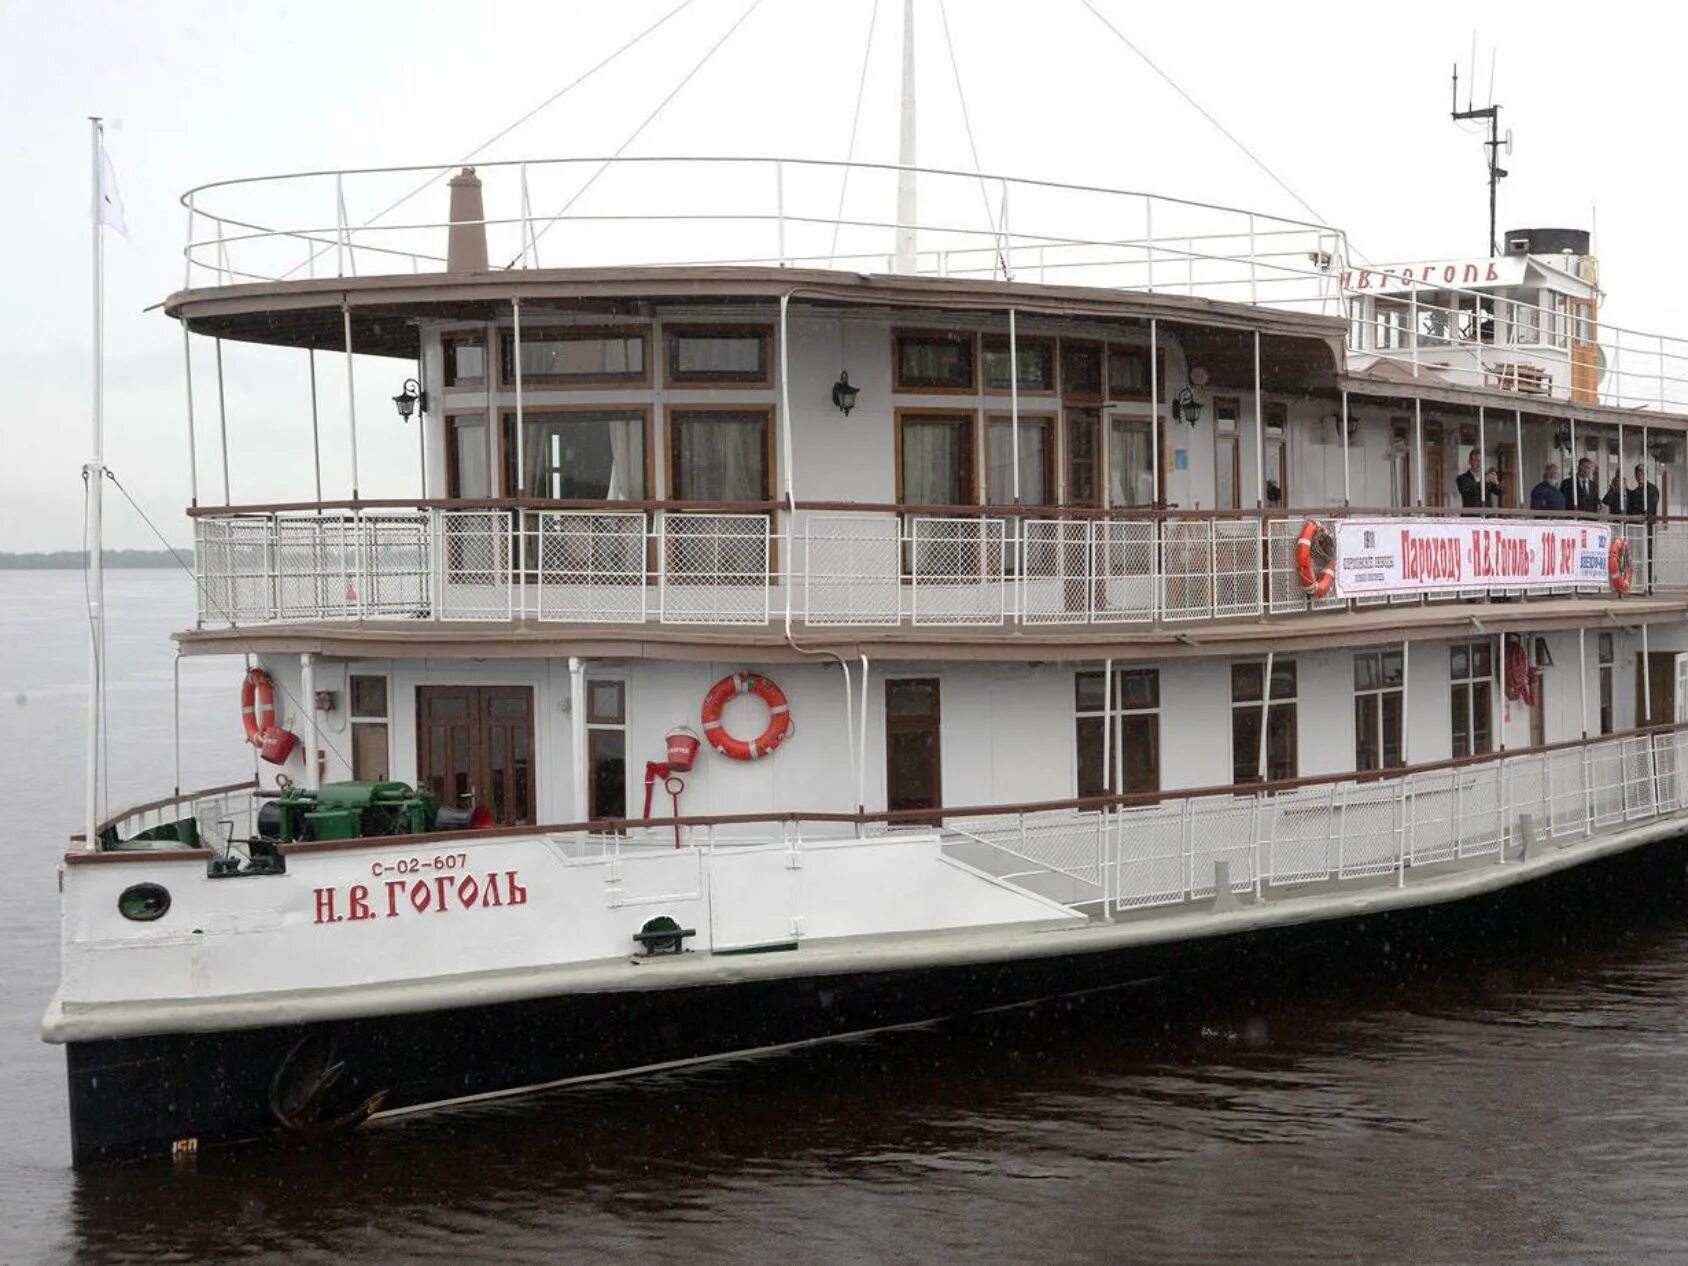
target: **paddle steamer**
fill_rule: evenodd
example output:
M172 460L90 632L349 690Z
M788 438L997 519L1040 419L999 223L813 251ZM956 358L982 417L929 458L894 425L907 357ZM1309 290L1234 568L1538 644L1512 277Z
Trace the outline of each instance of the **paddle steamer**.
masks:
M63 978L43 1030L67 1051L76 1162L161 1154L816 1038L1118 983L1146 956L1474 897L1683 832L1688 565L1682 521L1685 343L1607 326L1586 233L1514 231L1496 256L1368 266L1333 227L1141 193L894 167L846 168L801 160L569 160L235 180L190 192L186 285L163 305L185 336L200 611L180 649L251 667L227 728L253 745L252 781L163 798L96 824L63 858ZM314 454L331 426L349 454L302 504L243 474L238 500L210 425L249 343L294 350L293 451ZM1574 480L1584 460L1607 505L1531 510L1544 467ZM350 217L420 179L433 216ZM412 472L414 497L362 496L371 468ZM1481 490L1468 506L1456 481L1473 453ZM541 221L527 208L569 198L569 213Z

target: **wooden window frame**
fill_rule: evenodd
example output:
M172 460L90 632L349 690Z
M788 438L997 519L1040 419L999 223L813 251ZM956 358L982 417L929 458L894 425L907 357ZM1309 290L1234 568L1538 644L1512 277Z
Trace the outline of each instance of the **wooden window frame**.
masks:
M684 323L662 326L663 382L665 388L687 390L753 390L769 388L774 385L774 365L777 355L775 327L770 324L748 323ZM755 336L762 338L763 357L762 372L760 378L684 378L677 376L675 369L675 341L681 338L735 336Z
M630 401L622 403L524 405L521 414L524 424L533 417L558 414L596 414L617 413L641 415L644 427L644 496L637 501L655 500L652 407L647 403ZM499 412L500 423L498 435L499 461L499 485L505 489L503 496L514 499L519 494L508 484L516 459L514 436L517 411L513 406L502 406ZM539 497L530 489L519 495L538 500L548 500ZM601 503L611 509L624 503L606 500Z
M776 500L776 491L780 482L777 460L775 408L771 404L755 403L709 403L671 402L664 405L662 439L665 458L665 487L668 500L682 500L676 487L677 463L674 453L676 414L703 414L712 413L761 414L766 421L767 495L763 500L769 502ZM724 502L719 504L730 505L739 503Z
M629 816L627 797L631 795L633 786L631 746L629 741L630 725L628 718L628 680L621 676L588 674L585 695L587 710L585 725L587 745L587 796L586 816L591 820L625 818ZM598 737L607 731L622 734L624 770L623 804L621 813L607 814L602 812L596 802L596 785L594 774L597 758ZM614 684L620 687L621 716L619 721L594 720L590 710L591 688L593 684Z
M580 389L603 389L648 390L652 383L652 327L648 324L633 325L543 325L522 329L523 344L548 340L585 341L590 339L640 337L644 342L643 373L637 377L615 374L554 375L523 373L522 390L561 391ZM499 386L502 391L515 391L514 327L499 326L498 362ZM510 349L510 359L505 358L506 342Z
M1157 403L1164 405L1169 399L1164 346L1156 345L1155 383L1159 390L1159 401L1152 400L1150 391L1146 387L1140 392L1114 393L1112 371L1114 356L1124 352L1135 352L1147 357L1148 345L1123 342L1109 342L1104 349L1102 385L1106 399L1111 402Z
M1240 511L1243 504L1241 492L1241 439L1242 423L1241 398L1237 396L1215 396L1213 400L1213 434L1215 454L1221 445L1229 445L1233 453L1231 465L1231 498L1233 511ZM1220 408L1229 406L1236 426L1230 433L1222 432L1219 425ZM1215 455L1214 470L1214 510L1219 511L1218 463Z
M1356 668L1361 657L1369 656L1377 658L1377 685L1362 688L1356 681L1353 692L1356 703L1355 772L1401 768L1382 764L1385 752L1384 733L1384 697L1391 694L1397 696L1399 703L1397 718L1399 725L1396 745L1398 754L1406 751L1405 670L1405 652L1397 648L1376 648L1355 652L1354 659ZM1358 702L1363 696L1377 700L1377 720L1379 729L1377 747L1379 765L1364 768L1360 762L1361 738L1358 725ZM1402 674L1400 684L1385 685L1384 658L1388 655L1402 655Z
M487 338L484 328L473 330L465 330L445 333L441 335L442 362L441 366L443 390L455 392L475 391L484 393L489 383L491 350L487 346ZM482 347L485 369L480 380L454 381L452 374L453 354L454 347L462 344L478 344Z
M1497 646L1493 638L1460 639L1447 645L1450 656L1450 753L1455 758L1486 755L1495 751L1498 736L1494 713L1504 649ZM1467 693L1467 751L1461 754L1456 751L1451 694L1461 690ZM1488 747L1482 752L1476 751L1475 698L1478 684L1488 685L1488 716L1487 721ZM1454 676L1451 657L1457 647L1465 646L1468 659L1468 671L1464 677ZM1479 646L1485 646L1489 651L1490 665L1488 674L1480 675L1475 672L1473 651ZM1532 711L1540 716L1544 710L1538 703Z
M1615 634L1608 632L1600 632L1597 637L1597 706L1599 733L1603 736L1613 733L1616 729L1615 692L1615 675L1616 659Z
M970 408L909 407L894 409L894 491L897 504L904 505L903 431L906 421L931 419L966 420L968 441L967 482L968 500L959 504L971 506L979 504L980 486L979 467L980 459L979 410Z
M896 328L892 332L892 359L893 393L976 396L981 375L981 357L978 334L968 331ZM900 351L903 339L964 343L968 346L969 366L969 381L964 385L944 386L907 384L903 382Z
M1264 781L1271 782L1282 780L1270 768L1270 729L1272 712L1281 706L1289 708L1289 763L1288 780L1299 777L1299 709L1300 663L1295 655L1274 660L1273 671L1286 664L1295 672L1295 688L1292 694L1280 698L1272 695L1272 677L1266 671L1265 657L1252 657L1229 661L1232 671L1238 664L1256 664L1261 670L1263 699L1238 701L1235 695L1235 682L1233 674L1230 691L1231 733L1230 753L1233 785L1258 785L1261 781L1257 761L1254 775L1246 779L1236 778L1235 752L1237 712L1250 710L1265 714L1260 718L1266 730L1268 766Z
M393 687L391 675L387 673L347 671L345 696L346 720L350 744L351 776L354 780L361 778L356 764L358 755L357 732L359 726L380 726L384 733L384 763L387 777L378 781L391 780L393 759ZM382 715L360 714L355 710L353 681L359 678L382 681L386 709Z
M1062 473L1061 503L1064 507L1088 509L1104 509L1109 496L1109 472L1106 467L1108 452L1108 439L1103 432L1108 415L1098 406L1081 405L1060 410L1061 467ZM1095 488L1095 495L1084 501L1074 500L1072 457L1073 450L1072 435L1083 416L1094 428L1091 478Z
M1261 419L1261 451L1267 465L1259 485L1262 491L1271 480L1271 456L1275 447L1280 453L1281 477L1278 481L1280 490L1279 500L1275 506L1268 500L1262 502L1261 508L1285 510L1290 506L1289 479L1291 465L1289 405L1281 401L1263 401ZM1280 433L1275 436L1271 433L1270 422L1274 414L1278 416Z
M476 408L466 408L446 411L442 414L445 454L445 490L447 500L476 500L480 498L463 498L460 493L460 473L454 431L454 423L457 418L475 416L480 417L483 430L487 429L488 410L484 406ZM489 431L487 444L488 474L487 497L496 497L493 476L501 467L494 468L491 449L496 445Z
M1029 348L1041 348L1047 353L1049 386L1041 388L1020 385L1017 392L1021 396L1032 396L1041 401L1059 396L1059 369L1057 340L1050 336L1017 336L1015 342L1017 351L1023 353ZM977 352L978 362L978 378L982 394L990 396L1011 396L1014 390L1009 386L995 387L991 385L986 357L998 353L1007 356L1010 343L1006 334L986 334L980 336Z
M907 675L901 674L886 678L884 696L885 759L886 763L885 804L890 808L892 779L892 734L900 732L933 732L936 736L930 773L933 791L932 822L937 823L943 807L942 756L942 679L940 674ZM900 685L912 682L931 682L934 687L934 710L920 716L921 725L900 724L908 719L896 716L891 709L892 692Z
M1152 409L1144 412L1107 409L1100 412L1106 431L1106 440L1103 450L1109 460L1103 469L1100 490L1104 508L1129 509L1159 509L1166 504L1170 473L1170 456L1165 416L1160 410ZM1157 446L1156 495L1150 507L1112 507L1112 459L1114 439L1113 430L1115 421L1148 423L1159 431L1154 440Z
M1046 452L1044 500L1040 503L1022 503L1018 508L1012 501L992 502L991 496L996 490L992 482L992 464L990 450L991 424L1012 422L1012 414L1000 411L991 411L984 414L983 424L984 444L984 503L1005 511L1019 508L1034 512L1058 507L1059 430L1057 413L1020 413L1018 425L1022 428L1041 427L1046 429ZM899 423L897 488L902 486L900 428ZM1011 487L1004 492L1011 493Z
M1108 383L1108 371L1105 345L1101 339L1073 338L1062 337L1059 342L1058 359L1059 395L1064 402L1087 404L1102 404L1106 398ZM1097 357L1098 367L1097 389L1093 392L1079 391L1071 388L1067 380L1067 358L1069 351L1094 350Z
M1087 721L1102 720L1104 727L1113 726L1109 747L1110 753L1119 753L1126 718L1150 716L1155 720L1155 787L1146 790L1161 791L1162 757L1160 722L1163 704L1159 665L1114 667L1115 686L1112 692L1112 706L1085 707L1079 698L1080 679L1089 676L1101 677L1107 690L1107 674L1101 669L1079 669L1074 674L1074 794L1076 799L1087 794L1078 788L1078 726ZM1123 693L1118 684L1125 676L1150 673L1154 682L1154 703L1146 705L1127 705L1123 703ZM1112 760L1103 772L1103 791L1088 794L1140 794L1136 792L1121 793L1114 785L1114 771Z

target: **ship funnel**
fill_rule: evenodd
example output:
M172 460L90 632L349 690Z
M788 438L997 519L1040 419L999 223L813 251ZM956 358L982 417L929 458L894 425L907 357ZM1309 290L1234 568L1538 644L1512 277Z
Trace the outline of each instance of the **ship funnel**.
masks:
M452 273L488 271L488 258L482 188L482 183L472 167L466 167L450 180L450 223L447 252L447 271Z

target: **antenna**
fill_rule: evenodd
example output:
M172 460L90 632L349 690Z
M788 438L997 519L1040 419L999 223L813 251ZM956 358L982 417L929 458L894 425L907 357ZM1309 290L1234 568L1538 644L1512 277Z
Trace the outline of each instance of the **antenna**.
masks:
M1499 130L1498 120L1501 107L1493 102L1493 57L1491 65L1490 105L1480 109L1471 108L1469 97L1472 85L1468 85L1468 101L1466 110L1459 110L1457 61L1453 69L1452 116L1453 121L1488 120L1488 138L1484 143L1488 153L1489 221L1489 243L1491 256L1498 254L1497 245L1497 187L1500 180L1508 175L1508 171L1499 166L1498 159L1502 147L1510 155L1512 151L1512 135L1509 129L1503 136ZM1475 80L1474 64L1471 79Z

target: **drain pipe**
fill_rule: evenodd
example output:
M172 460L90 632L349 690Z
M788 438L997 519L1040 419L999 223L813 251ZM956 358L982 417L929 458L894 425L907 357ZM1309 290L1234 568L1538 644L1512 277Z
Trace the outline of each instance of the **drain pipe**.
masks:
M576 821L587 821L590 817L587 793L586 726L585 686L584 682L585 660L577 656L570 656L568 662L570 678L570 724L572 755L572 781L573 813Z
M313 791L319 789L320 781L318 758L319 737L315 701L315 654L303 651L300 656L301 684L301 702L306 712L305 737L306 745L303 781L305 788Z
M861 673L861 704L860 711L862 723L858 732L857 791L857 813L865 813L865 798L866 764L865 760L868 702L869 659L865 653L860 653ZM862 824L858 823L858 835L862 830Z
M173 698L172 739L174 778L173 795L179 797L181 792L180 699L180 665L182 654L178 647L173 662Z
M1262 686L1262 698L1257 773L1259 781L1263 783L1267 781L1269 713L1271 695L1274 660L1274 652L1269 650L1266 658Z

